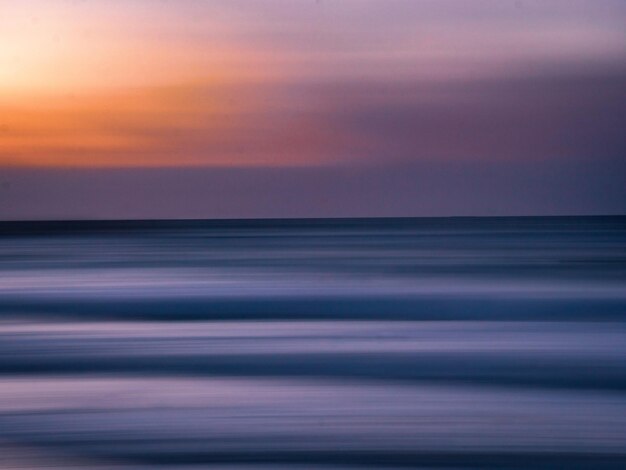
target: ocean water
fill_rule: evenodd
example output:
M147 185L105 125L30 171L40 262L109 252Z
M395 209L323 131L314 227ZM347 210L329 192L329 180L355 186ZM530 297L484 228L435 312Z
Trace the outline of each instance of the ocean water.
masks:
M355 468L491 469L626 468L626 217L559 217L551 218L500 218L208 221L1 223L0 228L0 468L348 469Z

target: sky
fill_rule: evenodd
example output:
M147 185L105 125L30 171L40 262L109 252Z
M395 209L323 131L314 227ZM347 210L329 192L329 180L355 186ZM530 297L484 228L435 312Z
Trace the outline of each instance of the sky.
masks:
M70 219L522 215L626 214L626 3L622 0L131 0L0 0L0 219Z

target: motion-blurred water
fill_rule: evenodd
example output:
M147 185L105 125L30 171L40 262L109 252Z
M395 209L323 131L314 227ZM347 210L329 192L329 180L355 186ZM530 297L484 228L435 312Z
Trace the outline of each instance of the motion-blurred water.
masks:
M626 468L626 217L419 219L281 221L0 223L0 468L294 468Z

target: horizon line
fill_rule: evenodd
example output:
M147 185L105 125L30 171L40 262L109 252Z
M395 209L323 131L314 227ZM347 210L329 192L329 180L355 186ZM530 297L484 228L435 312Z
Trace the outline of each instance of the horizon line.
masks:
M398 220L433 219L487 219L552 218L626 218L626 213L607 214L571 214L533 215L527 214L521 215L453 215L419 216L351 216L343 217L339 216L319 217L225 217L208 218L203 217L191 218L128 218L60 219L8 219L0 220L0 224L27 223L105 223L144 222L148 223L171 222L255 222L259 221L266 222L315 221L337 220L342 221Z

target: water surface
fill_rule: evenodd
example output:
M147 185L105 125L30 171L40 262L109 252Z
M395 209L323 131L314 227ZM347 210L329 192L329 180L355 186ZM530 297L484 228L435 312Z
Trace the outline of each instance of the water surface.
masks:
M103 222L0 223L0 468L33 468L273 468L624 468L626 464L626 217L571 217L563 218L513 218Z

